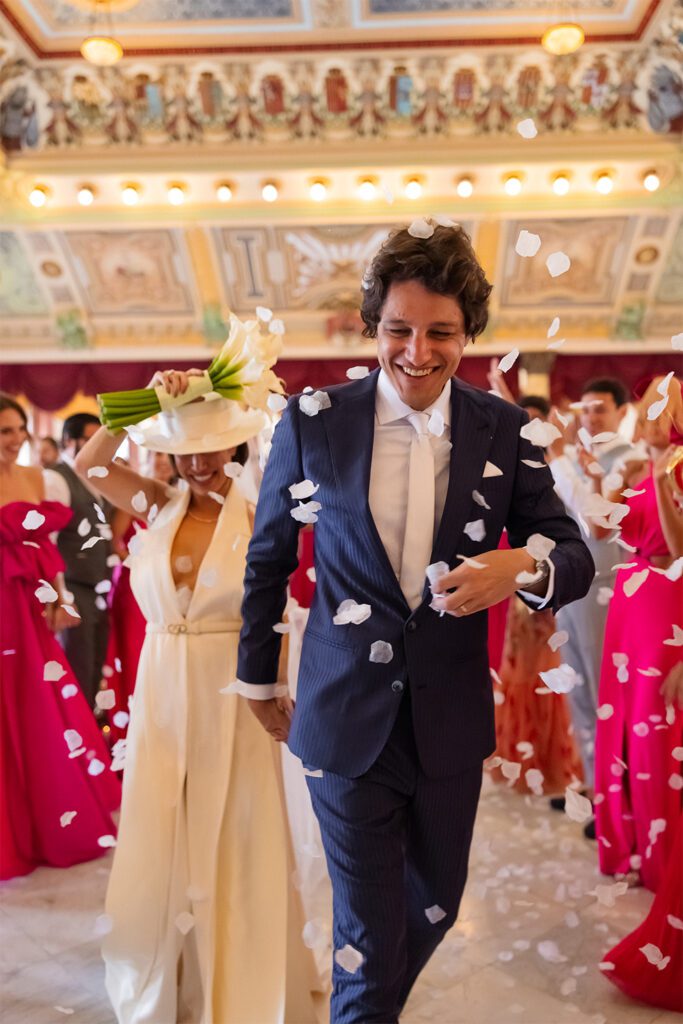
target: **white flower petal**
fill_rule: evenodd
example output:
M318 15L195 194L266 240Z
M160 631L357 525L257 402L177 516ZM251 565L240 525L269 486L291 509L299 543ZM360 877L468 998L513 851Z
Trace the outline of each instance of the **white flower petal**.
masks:
M501 372L504 373L510 370L518 358L519 356L519 349L514 348L499 361L497 369Z
M553 278L561 275L568 271L571 265L569 257L563 251L559 251L551 254L547 257L546 262L547 269Z
M503 471L498 467L489 461L488 460L485 464L484 470L482 476L483 479L494 477L503 476Z
M270 393L266 403L269 410L274 413L282 412L287 407L287 400L285 396L277 393Z
M369 375L370 369L366 366L358 365L349 368L346 372L347 378L351 380L359 380L363 379Z
M532 257L536 255L541 246L541 239L539 235L527 231L523 229L519 234L515 246L515 252L522 257Z
M63 686L61 690L61 694L64 699L68 699L77 695L79 691L77 685L72 683L70 683Z
M177 915L174 922L176 927L181 933L183 935L187 935L195 925L195 919L193 915L187 911L183 911Z
M547 338L554 337L557 333L559 329L560 325L560 318L556 316L553 319L549 328L547 332Z
M556 651L562 646L568 642L569 638L568 632L564 630L560 630L553 633L549 639L548 644L554 652Z
M555 668L539 673L541 679L549 689L556 693L568 693L577 686L583 684L583 678L569 664L563 664Z
M351 974L355 974L364 961L363 955L347 943L341 950L336 950L334 956L335 961L342 969Z
M31 508L24 518L22 525L26 530L35 530L42 526L45 521L45 516L36 510L32 509Z
M517 123L516 128L519 135L526 140L530 140L536 137L538 133L538 131L534 121L532 118L527 118Z
M88 774L94 777L100 775L105 769L105 765L102 761L97 758L92 758L88 764L88 769L87 767Z
M543 940L537 944L537 951L542 958L548 962L557 964L567 962L568 958L561 953L557 944L552 940Z
M491 508L482 494L478 490L473 490L472 495L474 501L479 505L484 508L488 510Z
M89 479L94 478L106 478L109 474L109 469L104 466L99 465L91 467L87 470L87 476Z
M525 550L536 560L543 560L547 559L556 546L556 542L550 538L540 534L534 534L529 537L525 546Z
M570 819L579 823L583 823L592 817L593 813L592 803L589 799L568 786L565 791L565 813Z
M74 810L64 812L60 817L60 826L63 828L68 827L77 815L78 812Z
M372 610L370 604L358 604L354 599L346 599L338 606L337 613L333 618L334 625L345 625L350 624L359 625L371 616Z
M624 582L623 586L623 590L627 597L632 597L645 581L649 573L649 569L647 567L641 571L632 573Z
M100 847L106 849L115 847L117 844L116 837L111 834L106 834L98 837L97 842Z
M96 706L101 710L110 710L116 705L116 694L114 690L110 689L104 689L97 692L95 700L96 702Z
M45 663L43 680L47 682L57 682L67 673L59 661L51 660Z
M244 470L244 466L240 463L232 461L224 464L223 471L226 476L231 479L238 479L242 474Z
M291 498L295 500L306 499L310 497L319 490L319 485L313 483L310 479L305 479L299 483L291 485L289 488Z
M41 586L34 591L35 595L41 603L51 603L57 600L59 596L57 592L47 580L40 579Z
M434 234L435 226L423 218L416 218L410 225L407 232L414 237L424 239L430 238Z
M556 439L561 437L561 431L553 424L549 423L537 418L523 425L520 431L520 436L533 444L543 448L548 446Z
M435 924L442 920L447 916L445 911L439 905L434 905L425 909L425 915L431 924Z
M370 662L385 664L390 662L393 658L393 649L390 643L380 640L372 643L369 658Z
M486 534L485 524L483 519L480 519L468 522L462 531L475 542L479 542L483 540Z
M677 351L683 351L683 332L676 335L672 336L671 340L672 348Z

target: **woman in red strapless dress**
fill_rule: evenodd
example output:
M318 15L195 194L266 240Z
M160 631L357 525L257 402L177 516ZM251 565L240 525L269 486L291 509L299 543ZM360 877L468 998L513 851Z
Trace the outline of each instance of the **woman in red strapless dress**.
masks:
M57 501L45 500L50 494L50 472L16 465L17 455L27 436L26 417L18 403L0 393L0 594L2 605L0 623L0 880L26 874L39 865L64 867L101 856L112 843L115 829L111 814L120 802L120 786L110 767L110 757L92 714L51 628L63 628L71 619L61 606L65 599L42 603L35 591L48 598L64 566L50 535L70 521L71 510Z

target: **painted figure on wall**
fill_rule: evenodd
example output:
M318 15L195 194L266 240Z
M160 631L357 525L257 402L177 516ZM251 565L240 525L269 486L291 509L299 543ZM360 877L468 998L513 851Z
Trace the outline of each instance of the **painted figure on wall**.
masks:
M425 74L425 86L420 98L422 106L414 113L413 122L419 134L436 134L445 133L449 121L443 108L444 96L440 88L441 78L441 69L437 67L427 68Z
M581 99L581 105L596 110L601 110L607 100L609 85L609 70L604 55L599 55L591 67L586 70L582 78Z
M184 74L179 73L173 77L171 88L171 95L166 106L166 129L170 138L174 141L188 142L201 140L203 130L200 122L193 112L187 93L187 84Z
M104 98L97 83L90 77L79 73L73 80L71 90L75 116L79 123L86 126L97 124L101 122L104 106Z
M656 132L670 134L677 134L683 131L683 79L666 65L662 64L654 69L648 91L649 105L647 115L649 126Z
M298 92L291 103L297 111L288 123L294 138L309 139L318 136L324 126L324 122L316 110L316 101L313 91L313 70L311 65L303 65L298 69L297 78Z
M81 130L78 124L70 117L68 105L62 93L61 83L57 80L49 90L49 99L47 105L50 112L50 120L45 129L45 137L48 145L56 147L75 144L81 141Z
M259 137L263 131L261 121L257 118L252 109L256 102L250 92L250 84L249 71L244 68L238 73L235 84L234 113L226 121L225 125L227 129L235 139L254 139Z
M284 86L282 80L278 75L272 74L265 77L261 83L261 89L264 113L271 117L275 117L284 113L285 109Z
M374 62L365 62L360 70L361 84L361 92L356 98L358 109L357 113L351 118L350 125L357 134L365 137L379 135L386 120L378 108L381 98L380 94L376 91L375 86L379 76L379 66Z
M494 59L489 63L490 85L485 94L485 105L474 117L475 124L480 131L494 133L506 130L510 124L512 117L507 105L506 75L509 69L507 62Z
M537 109L539 98L539 92L542 78L540 69L538 65L527 65L520 72L517 82L517 92L516 105L520 111L531 111Z
M389 79L389 107L398 117L409 117L412 111L412 93L413 81L405 66L400 65L395 67L393 73Z
M642 111L635 101L634 96L636 89L636 66L634 61L627 57L621 59L617 69L619 81L613 101L604 107L601 112L601 120L612 129L632 128L638 125Z
M327 107L330 114L335 115L340 115L347 112L348 108L348 85L345 77L340 68L331 68L328 72L325 78L325 91Z
M30 96L28 88L24 85L18 85L7 95L0 105L0 141L6 153L18 152L25 148L33 148L38 144L39 132L35 103Z
M129 83L112 72L107 83L111 93L111 98L107 106L109 118L105 128L106 134L114 144L140 142L140 131L137 123L129 111L134 109L131 100Z
M572 89L570 80L574 65L566 62L568 58L563 58L562 63L558 61L555 66L555 84L552 90L550 103L540 115L540 121L544 127L550 130L565 130L571 127L577 118L577 114L572 103Z
M200 76L198 86L199 101L201 112L206 120L211 121L215 119L221 112L223 97L223 91L221 83L217 80L212 71L203 71Z
M469 114L473 109L475 98L475 92L477 81L475 71L471 68L459 68L455 73L453 77L452 100L453 108L457 115L464 116Z

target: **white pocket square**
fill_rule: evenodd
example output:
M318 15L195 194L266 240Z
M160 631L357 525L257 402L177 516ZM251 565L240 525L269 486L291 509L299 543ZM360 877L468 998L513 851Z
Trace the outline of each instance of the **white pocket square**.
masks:
M494 464L488 461L487 461L484 468L483 474L483 478L502 476L503 472Z

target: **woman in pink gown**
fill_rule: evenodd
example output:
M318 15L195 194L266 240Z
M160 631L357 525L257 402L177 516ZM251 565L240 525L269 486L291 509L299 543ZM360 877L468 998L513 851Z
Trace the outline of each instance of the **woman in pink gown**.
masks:
M0 509L0 594L3 602L0 618L0 653L2 673L0 720L0 880L26 874L39 865L64 867L101 856L113 842L115 827L110 813L120 804L120 785L109 769L110 758L95 721L51 628L64 628L69 618L58 595L63 562L50 536L69 522L72 513L63 503L46 499L46 478L57 475L15 464L20 448L28 436L25 412L11 398L0 394L0 480L3 503ZM46 599L54 594L57 600L41 602L36 592Z
M629 513L622 521L622 539L630 546L624 554L628 566L619 570L608 613L600 684L596 746L596 827L601 871L611 876L637 870L644 885L656 892L663 877L681 814L683 785L679 755L683 740L683 711L662 696L662 684L681 662L682 648L676 630L680 630L683 588L679 559L683 553L683 512L665 470L673 450L669 448L670 429L679 427L680 385L675 379L670 382L670 402L653 422L646 419L646 410L661 398L655 380L641 401L639 423L653 461L624 470L624 486L629 489Z

